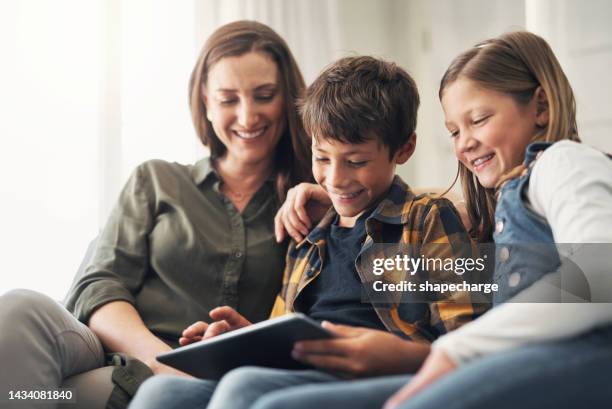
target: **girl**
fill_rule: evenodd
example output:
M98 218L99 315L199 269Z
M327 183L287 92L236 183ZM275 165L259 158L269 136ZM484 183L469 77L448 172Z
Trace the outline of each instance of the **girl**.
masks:
M285 247L274 242L273 218L289 187L311 179L309 143L295 107L295 100L304 89L304 81L293 57L284 40L267 26L256 22L238 21L219 28L207 41L193 71L189 91L189 101L195 128L203 144L210 148L211 156L189 166L151 160L138 167L129 180L97 243L93 257L82 275L77 278L64 307L44 295L25 290L12 291L0 298L0 360L7 369L0 372L1 400L5 399L8 390L29 390L57 388L70 376L85 372L82 379L96 381L90 391L100 395L97 401L75 386L78 404L90 407L103 407L113 388L109 371L92 371L105 365L105 351L126 353L144 362L139 371L143 374L177 372L156 362L155 356L178 345L183 328L205 315L216 305L231 304L255 322L267 318L281 283ZM139 383L130 378L120 389L133 392Z
M471 219L483 240L493 235L497 248L496 279L506 291L499 295L498 302L511 301L493 309L490 313L435 342L431 354L415 378L388 401L386 408L507 408L610 407L612 393L606 380L612 372L612 319L609 254L602 245L584 243L612 243L612 159L580 142L576 126L574 97L568 81L548 44L542 38L527 32L514 32L484 42L458 56L452 63L442 79L439 94L460 166L461 177ZM568 288L573 294L554 290L550 299L550 272L567 272L573 262L586 274L589 286L581 295L593 304L545 303L541 301L558 301L559 294L572 299L576 289ZM572 247L571 261L561 259L547 250L544 258L538 256L539 249L553 243L562 251L562 243L581 243Z

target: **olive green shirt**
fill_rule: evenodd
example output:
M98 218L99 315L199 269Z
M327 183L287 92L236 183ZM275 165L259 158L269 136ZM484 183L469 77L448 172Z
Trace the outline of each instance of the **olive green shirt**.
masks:
M264 183L241 214L220 191L220 178L206 158L191 166L157 160L148 161L139 166L130 177L98 240L92 259L81 276L77 277L66 299L66 306L80 321L87 323L93 312L106 303L120 300L129 302L138 310L146 326L156 335L175 347L183 329L197 320L209 320L208 312L219 305L231 305L252 322L268 319L275 298L281 286L286 246L276 244L274 237L274 217L279 205L272 178Z

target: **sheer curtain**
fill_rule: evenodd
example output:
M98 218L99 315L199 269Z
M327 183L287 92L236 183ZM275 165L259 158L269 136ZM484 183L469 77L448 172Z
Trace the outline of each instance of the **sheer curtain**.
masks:
M0 276L0 294L14 288L29 288L46 293L56 299L63 298L88 244L102 226L123 184L134 167L142 161L153 158L189 163L203 154L192 128L187 103L187 83L196 52L195 19L195 2L95 0L85 2L78 0L0 2L0 41L3 57L0 79L0 133L2 141L0 168L2 194L0 203L2 264Z
M0 48L2 52L0 83L0 133L1 137L0 184L1 188L0 213L1 222L0 245L1 252L0 293L15 287L24 287L43 291L59 299L76 270L78 255L84 253L88 241L96 232L99 201L98 176L99 79L102 65L100 52L102 0L96 1L63 0L54 2L25 0L0 3Z
M135 166L148 159L157 158L190 164L206 153L197 140L192 127L187 101L187 86L191 70L205 37L222 23L242 18L258 19L269 24L285 36L296 53L309 81L334 57L335 37L332 31L336 1L204 1L93 0L86 2L76 0L0 2L0 42L3 52L0 106L2 114L0 126L2 160L0 166L2 197L0 202L2 263L0 294L14 288L31 288L61 300L68 287L88 244L103 225L123 184Z

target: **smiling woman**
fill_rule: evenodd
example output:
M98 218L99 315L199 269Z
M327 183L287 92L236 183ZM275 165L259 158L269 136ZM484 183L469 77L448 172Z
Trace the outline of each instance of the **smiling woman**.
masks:
M222 58L210 71L203 93L208 119L212 125L216 135L225 148L225 155L217 160L217 167L223 180L221 189L230 199L238 209L242 210L264 178L272 172L273 166L274 152L282 134L285 123L283 116L283 96L279 89L278 70L273 60L266 55L258 52L250 52L240 56Z
M79 402L90 407L103 407L113 387L108 371L97 370L105 365L104 352L123 352L141 361L135 379L141 379L153 373L177 373L155 360L155 356L177 346L182 332L190 323L208 316L209 311L219 305L233 306L252 322L267 318L281 283L285 246L274 240L273 218L288 187L310 179L308 140L298 118L295 100L302 92L304 83L293 57L283 39L267 26L252 21L240 21L220 27L207 41L192 74L190 86L190 104L196 129L203 143L211 148L211 156L189 166L153 159L138 166L126 184L95 246L92 257L75 281L64 306L39 293L26 290L12 291L0 297L0 360L15 370L0 373L0 393L6 396L5 390L48 390L64 385L65 378L82 373L82 382L69 380ZM133 379L112 375L113 382L119 383L112 396L125 390L134 390ZM93 405L80 387L83 381L86 389L96 391L100 399Z

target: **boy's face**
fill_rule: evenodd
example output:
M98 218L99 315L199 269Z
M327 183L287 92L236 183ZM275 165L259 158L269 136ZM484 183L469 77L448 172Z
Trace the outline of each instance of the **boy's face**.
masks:
M371 139L361 144L346 144L336 140L332 140L321 137L312 139L313 164L312 169L316 181L329 195L335 209L340 217L340 226L347 227L352 227L359 216L385 195L391 184L395 173L395 165L404 163L413 153L416 137L413 133L409 142L395 153L394 157L390 161L388 148L380 144L377 139Z

